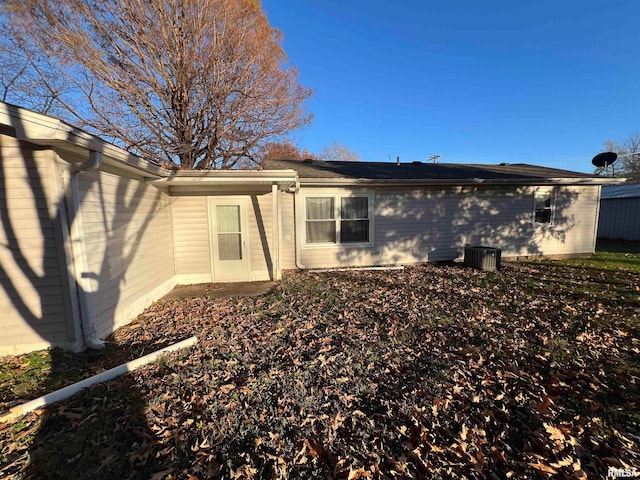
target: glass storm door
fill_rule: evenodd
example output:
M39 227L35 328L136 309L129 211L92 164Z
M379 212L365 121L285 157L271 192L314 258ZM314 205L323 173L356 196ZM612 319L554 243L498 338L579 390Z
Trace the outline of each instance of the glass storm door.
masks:
M213 247L213 268L215 282L238 282L250 280L250 274L247 243L246 204L244 199L230 198L226 199L211 199L211 219Z

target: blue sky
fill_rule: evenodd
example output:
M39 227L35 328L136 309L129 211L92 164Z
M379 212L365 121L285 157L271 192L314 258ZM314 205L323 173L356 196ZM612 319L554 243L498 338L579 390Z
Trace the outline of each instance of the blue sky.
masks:
M284 33L284 47L292 64L299 69L301 83L316 90L308 106L314 117L313 125L294 134L295 143L316 153L332 141L342 143L359 153L364 161L387 161L400 155L402 161L425 160L429 156L440 153L442 162L529 163L581 171L592 171L590 160L608 139L621 140L640 129L640 0L538 0L532 1L404 0L262 0L269 22Z

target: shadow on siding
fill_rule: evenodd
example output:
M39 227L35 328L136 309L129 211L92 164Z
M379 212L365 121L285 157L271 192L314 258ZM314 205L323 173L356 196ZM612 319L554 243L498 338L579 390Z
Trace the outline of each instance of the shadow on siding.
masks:
M384 191L377 193L375 202L377 239L373 248L350 247L339 250L338 259L342 265L367 264L367 258L373 254L382 259L382 264L390 264L435 261L451 261L461 254L465 245L482 245L500 248L506 253L518 255L540 255L544 253L543 244L549 241L565 243L571 238L570 233L577 223L573 215L567 213L578 197L578 192L557 189L553 225L532 225L533 195L522 188L469 188L460 193L454 193L452 189L427 189L410 192ZM422 231L406 227L412 220L419 224Z
M62 222L60 210L51 207L47 197L49 178L38 169L37 146L25 144L20 148L22 158L12 156L10 168L4 156L6 152L0 149L0 221L6 242L1 246L6 262L0 262L0 281L5 294L25 325L34 332L32 343L39 340L55 345L68 344L75 340L72 316L68 307L72 294L68 286L68 273L62 245ZM47 411L41 421L41 429L31 443L29 474L39 478L65 478L69 462L82 462L84 466L80 478L104 478L125 477L140 464L147 465L143 460L150 436L144 413L144 406L134 380L129 374L125 379L94 387L79 394L69 401L69 409ZM145 185L140 183L132 190L128 180L119 177L115 197L124 200L113 203L113 214L105 212L105 193L98 187L102 207L101 218L104 233L101 261L95 262L81 276L92 280L92 295L97 299L103 292L110 301L100 309L100 333L112 331L114 324L114 314L123 292L132 286L126 284L128 268L144 246L142 239L157 209L162 195L157 191L145 214L138 214ZM21 189L19 195L25 198L17 204L17 197L11 195L8 168L17 169L30 188ZM50 378L53 382L69 368L52 349ZM27 236L21 229L24 219L11 211L18 205L29 210L29 220L33 231ZM115 438L124 445L130 454L122 460L121 453L110 450L109 438ZM78 220L70 208L66 208L69 226ZM76 287L81 294L83 280L76 279ZM11 336L11 325L5 326L4 335ZM82 205L88 189L80 189ZM151 462L140 471L150 473ZM64 199L68 198L70 185L66 185ZM93 174L85 174L82 181L89 181ZM135 216L135 222L126 223ZM68 306L60 311L64 302ZM35 397L43 392L33 392ZM79 409L73 413L74 404Z

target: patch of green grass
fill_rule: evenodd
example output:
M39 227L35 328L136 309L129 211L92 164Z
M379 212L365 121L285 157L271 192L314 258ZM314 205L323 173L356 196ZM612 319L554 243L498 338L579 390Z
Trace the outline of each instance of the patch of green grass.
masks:
M130 351L114 345L109 345L102 351L88 350L78 354L57 348L36 351L11 357L0 357L0 411L6 410L19 403L59 389L90 376L100 370L106 369L129 360Z
M597 246L595 254L589 258L583 259L576 259L566 260L562 262L568 265L609 270L627 270L636 272L640 272L640 242L614 241L600 241Z
M0 363L0 402L8 396L14 396L21 397L39 389L39 385L51 374L51 354L49 350L38 351L16 357L11 357Z

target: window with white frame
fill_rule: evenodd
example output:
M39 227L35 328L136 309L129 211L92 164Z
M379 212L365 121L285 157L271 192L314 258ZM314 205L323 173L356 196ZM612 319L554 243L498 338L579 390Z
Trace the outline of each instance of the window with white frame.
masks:
M341 195L309 196L305 197L305 212L306 244L371 244L371 199L369 194L362 195Z
M555 202L553 189L549 188L542 188L536 190L534 194L534 223L539 224L551 224L553 221Z

